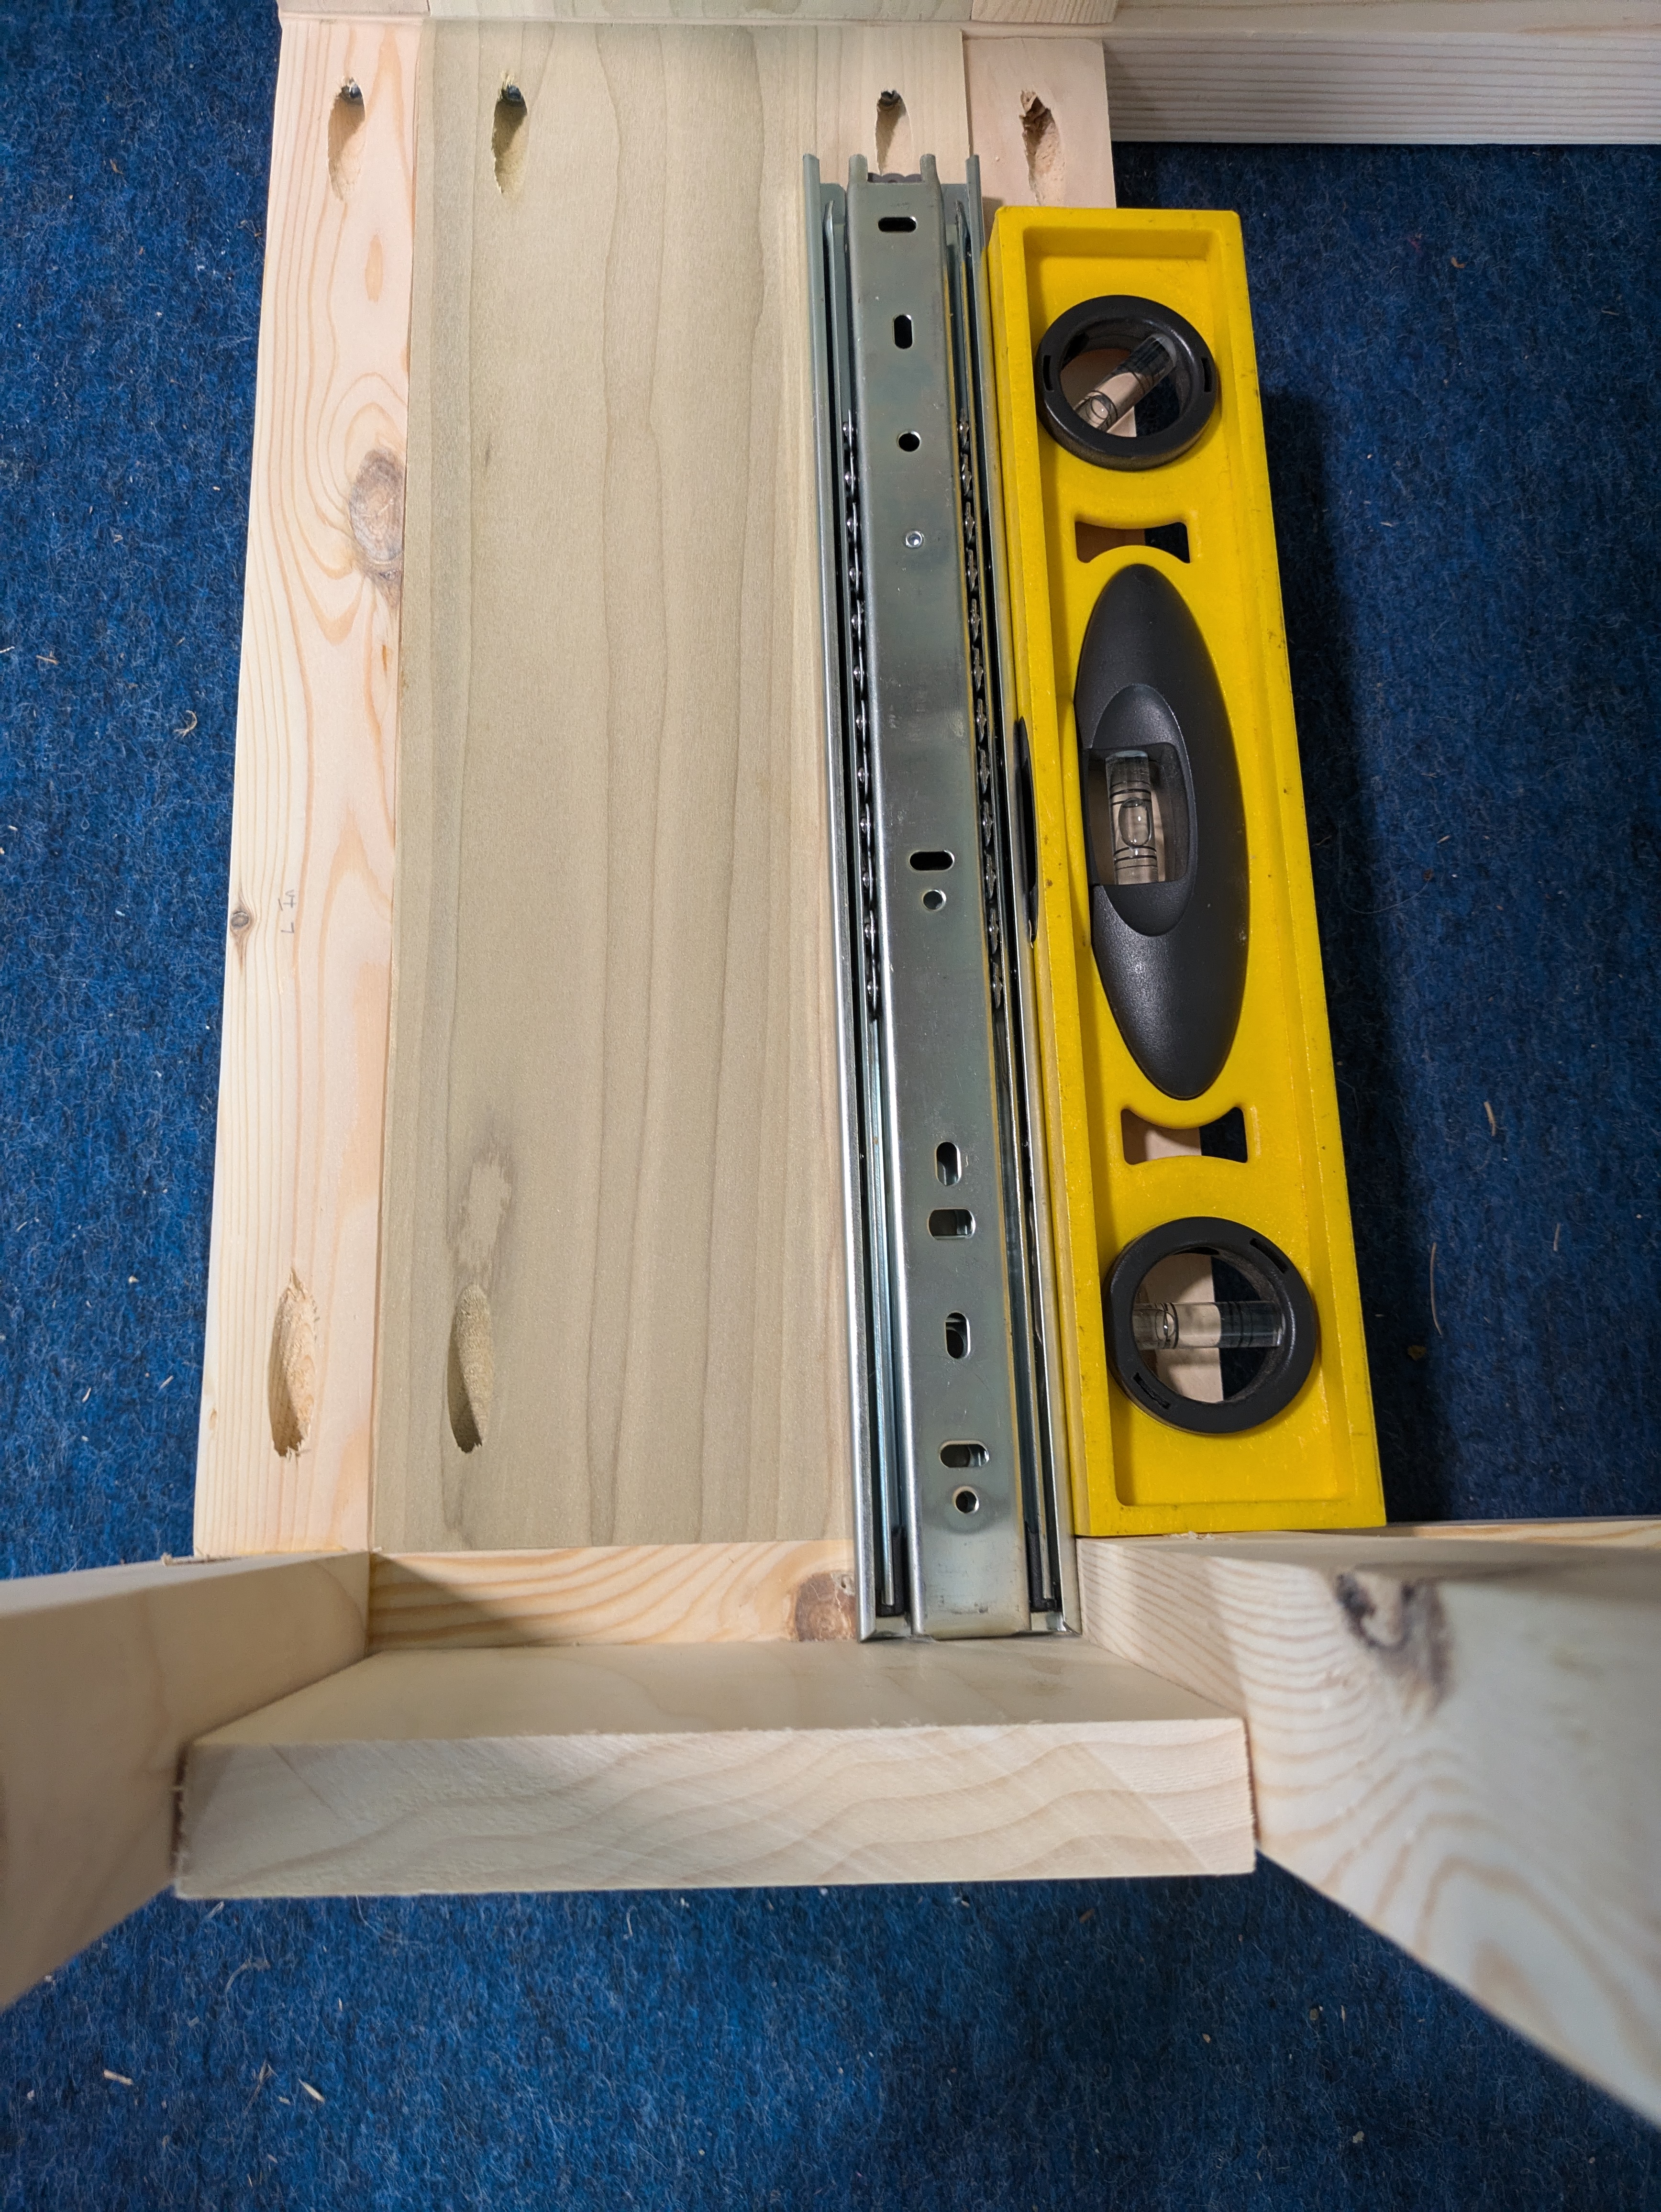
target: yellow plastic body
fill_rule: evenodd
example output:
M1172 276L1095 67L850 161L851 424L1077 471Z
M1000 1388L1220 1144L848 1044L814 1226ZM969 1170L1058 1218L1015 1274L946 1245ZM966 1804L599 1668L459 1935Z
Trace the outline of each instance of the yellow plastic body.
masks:
M1384 1515L1320 962L1241 234L1234 214L1003 209L992 230L989 270L1017 700L1031 744L1041 889L1037 965L1070 1471L1078 1533L1094 1534L1366 1525ZM1114 1024L1093 960L1072 690L1087 621L1107 580L1129 561L1153 562L1183 595L1208 642L1229 713L1243 787L1250 859L1250 937L1244 1003L1234 1042L1218 1082L1198 1098L1179 1103L1159 1093L1133 1059ZM1220 1215L1268 1235L1300 1268L1318 1310L1320 1347L1311 1378L1280 1416L1238 1436L1200 1436L1164 1424L1127 1398L1108 1369L1100 1286L1117 1253L1156 1225L1190 1214ZM1141 473L1104 469L1070 455L1040 426L1033 356L1049 324L1080 301L1112 293L1144 295L1177 310L1206 337L1219 368L1220 401L1198 442L1171 462ZM1247 1162L1201 1156L1128 1158L1124 1114L1165 1130L1196 1131L1238 1106L1245 1118ZM1181 521L1188 532L1188 562L1143 544L1142 531Z

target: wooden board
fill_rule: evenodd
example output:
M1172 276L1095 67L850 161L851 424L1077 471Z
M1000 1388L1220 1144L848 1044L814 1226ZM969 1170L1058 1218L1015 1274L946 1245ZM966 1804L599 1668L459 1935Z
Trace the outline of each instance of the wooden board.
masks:
M800 157L817 147L831 176L876 142L883 94L889 159L930 149L957 174L967 154L960 42L954 31L596 29L429 24L423 51L392 1075L389 1103L375 1540L386 1550L818 1538L846 1531L849 1474L814 527L806 380ZM498 185L498 100L510 79L526 105Z
M367 1561L360 1555L208 1565L179 1562L98 1570L0 1583L0 2005L13 1998L160 1890L170 1878L178 1769L191 1737L362 1657Z
M1651 13L1646 27L1601 29L1558 21L1512 28L1433 27L1429 10L1391 10L1408 20L1391 27L1373 7L1232 10L1220 27L1209 9L1153 7L1123 13L1105 36L1107 76L1116 135L1123 141L1439 143L1652 143L1661 137L1661 23Z
M989 205L1109 206L1116 204L1110 131L1100 40L1000 36L964 38L964 51L972 149L981 161L983 193Z
M1086 1630L1100 1644L1246 1715L1262 1849L1560 2057L1657 2120L1661 2114L1661 1557L1640 1550L1415 1536L1402 1540L1378 1536L1085 1541L1078 1548Z
M850 1542L835 1540L791 1543L748 1543L377 1556L371 1570L369 1650L584 1644L847 1640L857 1635L854 1552Z
M261 315L236 760L213 1218L196 1499L195 1547L205 1555L364 1545L368 1540L375 1297L389 990L417 48L415 26L292 21L284 29L277 82Z
M1623 1518L1611 1516L1522 1522L1506 1521L1398 1524L1372 1532L1360 1532L1366 1540L1391 1540L1410 1536L1443 1543L1451 1540L1474 1539L1505 1542L1569 1544L1645 1550L1661 1550L1661 1519Z
M1081 1645L809 1644L385 1654L198 1741L186 1768L179 1887L189 1896L938 1881L1244 1871L1253 1863L1249 1790L1240 1724L1212 1705Z
M863 0L851 11L847 0L788 0L786 7L764 0L431 0L430 13L435 18L556 23L618 22L643 24L696 23L716 27L747 21L773 24L824 21L884 24L893 22L966 21L971 0Z

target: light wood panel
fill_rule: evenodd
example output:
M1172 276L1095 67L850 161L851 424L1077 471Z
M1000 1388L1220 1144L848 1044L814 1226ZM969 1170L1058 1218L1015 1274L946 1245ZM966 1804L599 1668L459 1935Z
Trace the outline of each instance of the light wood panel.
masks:
M1110 207L1116 204L1111 142L1102 46L1099 40L1001 36L965 38L964 47L971 144L982 164L982 192L996 204Z
M1380 1534L1377 1536L1081 1542L1078 1558L1087 1632L1101 1644L1246 1715L1262 1849L1592 2080L1661 2120L1661 1559L1648 1551Z
M544 1645L847 1640L857 1635L854 1553L851 1543L842 1540L788 1543L747 1543L425 1554L375 1558L371 1581L370 1650Z
M967 21L971 0L862 0L855 7L846 0L432 0L430 13L435 18L569 23L575 22L695 23L729 25L748 21L785 25L820 21L871 23Z
M1440 1542L1464 1539L1510 1542L1587 1545L1595 1547L1646 1550L1661 1550L1661 1519L1588 1517L1577 1519L1397 1524L1374 1531L1360 1532L1363 1540L1389 1541L1408 1536Z
M363 1656L367 1560L361 1555L211 1565L178 1561L0 1582L0 2004L9 2001L163 1887L170 1876L177 1783L182 1751L191 1738Z
M1108 25L1116 19L1118 0L973 0L972 19L976 25L996 29L1006 26L1019 29L1040 27L1065 28Z
M967 149L960 44L956 33L591 29L429 24L423 60L393 1065L389 1114L375 1540L388 1551L819 1537L847 1529L849 1472L814 526L806 376L800 157L817 147L831 176L875 145L879 95L900 92L910 144L960 176ZM450 1349L464 1293L472 1371L491 1375L482 1428ZM526 103L502 190L492 146L507 80Z
M1301 9L1302 24L1289 23L1290 10L1216 9L1185 8L1181 28L1159 6L1125 11L1105 36L1109 96L1120 140L1408 143L1652 143L1661 137L1661 27L1601 30L1559 21L1552 29L1390 28L1370 8Z
M416 26L292 21L284 29L277 81L260 328L228 915L223 1030L195 1528L197 1550L211 1555L367 1543L376 1273L388 1009L411 234Z
M1207 1703L1080 1644L808 1644L386 1654L193 1746L184 1788L179 1889L190 1896L979 1880L1244 1871L1253 1863L1250 1801L1241 1724Z

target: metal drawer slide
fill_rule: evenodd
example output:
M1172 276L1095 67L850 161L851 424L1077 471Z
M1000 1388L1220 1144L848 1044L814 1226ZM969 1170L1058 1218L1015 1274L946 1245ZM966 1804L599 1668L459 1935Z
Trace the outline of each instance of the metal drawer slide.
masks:
M1065 1483L1058 1477L1055 1320L1031 977L1029 790L1022 773L1023 732L1005 728L1001 537L977 164L963 186L942 187L929 157L916 177L874 177L855 159L845 193L806 163L819 516L862 1635L999 1636L1076 1623Z

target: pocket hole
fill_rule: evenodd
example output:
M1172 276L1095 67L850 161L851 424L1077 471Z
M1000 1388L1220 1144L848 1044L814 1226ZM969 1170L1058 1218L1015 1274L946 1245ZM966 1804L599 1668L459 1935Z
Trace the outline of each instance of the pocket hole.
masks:
M897 90L891 89L880 93L876 107L874 146L876 171L879 173L910 174L914 168L910 123L904 100ZM880 217L879 226L881 230L915 230L915 218L908 216Z
M932 1211L928 1216L928 1225L931 1237L945 1239L969 1237L976 1232L973 1213L966 1208L941 1208Z
M978 1493L971 1486L963 1486L954 1492L952 1500L953 1505L959 1513L966 1516L971 1516L979 1510L981 1500Z
M915 850L910 856L910 866L916 872L943 872L951 869L954 864L954 856L950 851L939 848Z
M328 135L328 167L331 185L338 200L349 200L361 172L366 112L362 94L357 82L349 79L340 88L331 111Z
M946 1316L945 1324L945 1343L948 1356L954 1360L961 1360L968 1356L970 1347L970 1325L964 1314L954 1311Z
M901 349L910 349L913 347L914 337L912 320L908 314L900 314L894 318L893 327L894 341L896 347Z
M298 1455L312 1426L315 1409L317 1309L295 1271L291 1269L290 1280L279 1297L274 1318L268 1365L268 1408L272 1443L277 1452L284 1457Z
M953 1187L960 1181L962 1174L962 1155L959 1148L953 1141L942 1141L937 1147L935 1159L937 1178L944 1187Z
M922 895L922 903L926 910L935 912L940 909L946 902L946 894L937 888L931 888Z
M487 1297L478 1284L469 1284L461 1290L455 1305L450 1339L447 1381L447 1409L453 1436L463 1453L478 1449L487 1439L494 1383L494 1364L491 1316Z
M1022 90L1019 101L1021 132L1026 161L1029 187L1037 205L1061 204L1066 198L1065 169L1061 131L1051 110L1036 91Z
M495 108L491 142L495 178L499 191L504 198L516 198L521 190L527 150L528 108L521 90L509 80L504 82Z
M897 442L900 450L909 453L916 452L920 448L921 441L920 435L914 431L908 430L899 434Z

